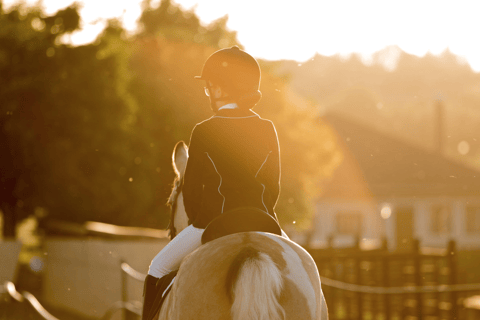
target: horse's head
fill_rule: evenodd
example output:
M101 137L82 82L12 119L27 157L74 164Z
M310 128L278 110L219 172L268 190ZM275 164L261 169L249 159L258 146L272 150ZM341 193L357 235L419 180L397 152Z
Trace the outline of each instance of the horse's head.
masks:
M183 177L185 170L188 157L188 149L184 142L180 141L175 146L172 156L172 165L176 175L171 194L167 203L171 210L170 225L169 223L170 238L172 239L181 231L188 226L188 218L185 211L182 192L183 181Z

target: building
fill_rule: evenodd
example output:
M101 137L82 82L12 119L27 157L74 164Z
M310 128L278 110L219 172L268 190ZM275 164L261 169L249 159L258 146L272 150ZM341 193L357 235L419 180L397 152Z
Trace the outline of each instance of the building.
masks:
M332 238L335 246L351 246L358 236L365 247L378 245L382 237L386 237L391 250L409 249L413 238L419 239L423 247L445 247L450 238L456 240L459 248L480 248L480 172L445 157L438 150L434 152L419 148L360 124L337 115L329 114L323 118L338 133L338 140L344 151L344 160L326 187L316 206L316 213L310 242L311 246L323 246Z

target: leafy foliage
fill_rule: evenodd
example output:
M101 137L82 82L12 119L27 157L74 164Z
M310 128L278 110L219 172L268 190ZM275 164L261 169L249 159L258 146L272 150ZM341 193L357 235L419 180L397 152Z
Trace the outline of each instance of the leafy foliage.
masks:
M0 98L0 141L3 155L0 159L2 195L0 201L2 211L9 221L5 226L6 235L12 236L12 223L36 212L50 218L80 222L91 220L117 224L151 227L165 227L168 219L165 204L174 177L170 162L173 147L178 140L188 141L193 126L212 115L202 84L193 78L201 72L203 62L218 48L238 44L235 32L226 29L227 16L204 27L193 12L186 12L168 0L163 0L158 8L152 8L147 1L140 21L142 29L130 39L117 21L112 21L94 43L77 47L66 46L62 40L65 35L79 29L78 8L73 6L47 17L37 8L16 7L9 12L0 11ZM313 105L300 98L290 90L285 80L270 73L268 63L261 61L263 70L261 89L264 97L255 110L262 116L273 120L277 127L282 153L282 191L277 210L282 223L306 222L313 211L312 202L318 192L318 183L335 167L339 157L332 135L326 127L317 124Z
M20 6L0 15L0 39L2 55L0 93L2 100L0 108L3 149L10 153L10 159L1 164L2 170L10 175L10 183L2 183L3 192L11 198L2 202L2 210L14 212L19 217L30 214L36 206L47 208L51 215L77 221L88 219L105 220L107 215L123 206L118 201L128 188L118 180L118 169L130 156L127 142L129 121L135 112L135 104L126 91L127 80L120 67L124 53L113 47L119 40L112 27L106 29L96 44L74 48L61 44L60 37L79 28L79 16L76 7L70 7L46 18L38 9L27 10Z

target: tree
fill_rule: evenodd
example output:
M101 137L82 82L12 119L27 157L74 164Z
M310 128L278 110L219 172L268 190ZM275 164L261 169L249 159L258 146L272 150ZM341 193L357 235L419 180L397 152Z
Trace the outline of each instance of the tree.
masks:
M193 10L187 11L182 10L180 6L174 3L170 0L162 0L160 4L157 8L153 8L150 1L145 1L143 11L140 20L140 35L145 36L165 38L186 43L194 43L201 44L206 47L219 48L229 47L235 45L242 47L238 42L236 32L227 29L226 25L228 20L228 16L222 17L214 21L207 26L203 26Z
M0 159L1 178L0 183L0 207L4 216L4 237L14 237L16 221L24 216L25 209L30 207L31 201L25 201L32 193L31 160L27 145L33 140L35 128L29 126L22 128L21 122L35 117L35 106L45 93L42 87L45 79L41 77L46 74L46 69L52 66L52 61L51 57L55 55L55 40L61 35L72 31L78 28L79 18L77 11L73 7L60 11L54 16L41 18L39 10L32 10L25 13L19 5L8 13L3 11L4 6L0 5L0 75L0 96L2 100L0 107L0 145L3 155ZM22 139L16 134L20 132Z
M61 43L61 37L79 28L79 15L75 6L64 9L51 16L44 16L38 8L25 8L18 6L9 11L0 13L0 30L1 62L0 97L2 97L0 126L3 151L11 156L2 159L2 182L1 205L5 218L4 236L14 236L14 223L34 211L36 207L46 208L52 218L68 216L68 220L105 219L105 214L122 207L118 200L126 186L120 186L118 171L131 156L127 140L136 106L126 91L127 79L122 67L126 62L124 53L118 50L118 43L122 41L118 28L111 24L94 44L78 47L71 47ZM128 185L127 177L123 184Z
M1 157L2 210L8 221L5 234L13 234L15 221L35 212L48 212L47 217L78 222L91 220L124 225L151 227L165 227L169 218L165 205L173 179L173 172L170 161L173 147L178 140L188 141L193 125L211 116L208 98L204 95L203 83L193 78L201 73L203 63L211 53L220 48L238 44L235 32L226 29L227 17L221 18L207 26L202 26L194 13L164 0L155 10L147 2L140 21L142 27L136 35L128 37L118 21L111 21L94 43L75 48L61 43L62 36L79 28L79 16L75 6L62 10L51 16L46 16L37 8L26 9L21 7L0 14L0 97L3 103L0 107L0 137L5 157ZM290 85L271 73L262 61L263 72L261 89L264 96L256 110L276 123L282 148L282 191L277 209L282 222L307 221L313 211L312 204L318 180L328 175L329 167L335 166L336 150L326 127L318 126L314 106L287 90Z

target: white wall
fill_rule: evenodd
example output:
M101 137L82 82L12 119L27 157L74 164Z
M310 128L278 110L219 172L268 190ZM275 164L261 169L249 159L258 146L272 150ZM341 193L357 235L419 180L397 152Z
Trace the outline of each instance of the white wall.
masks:
M148 240L114 241L93 239L88 240L61 238L50 238L45 241L46 263L45 275L43 283L43 296L47 303L54 306L87 316L98 318L102 316L112 304L122 299L120 259L122 259L135 269L143 273L147 273L150 262L155 255L168 243L168 239ZM129 300L142 300L143 283L130 278L127 282ZM121 319L121 312L118 312L113 319Z
M465 209L467 204L480 206L480 198L452 197L432 197L428 198L393 198L377 199L376 205L365 201L347 201L340 199L336 201L320 201L316 208L316 222L315 231L312 242L312 246L326 246L329 235L334 235L336 239L335 246L349 246L354 244L354 237L345 235L339 236L335 234L335 213L342 211L359 211L364 215L362 235L365 240L380 239L383 235L387 236L390 251L396 248L396 237L395 232L397 219L402 218L397 216L395 208L402 206L412 206L414 214L413 236L419 239L422 246L431 247L445 248L451 238L456 240L458 249L480 249L480 234L470 234L466 232ZM452 213L452 232L443 234L434 234L431 230L431 207L440 204L451 206ZM385 204L389 204L392 209L392 215L387 219L383 220L380 216L380 209Z
M470 234L466 232L466 218L465 214L457 216L457 230L459 242L458 247L466 250L471 249L480 249L480 234ZM480 206L480 198L467 198L462 201L458 203L458 211L465 213L467 205Z
M12 240L0 240L0 285L2 285L7 281L13 282L14 280L16 269L18 264L18 260L22 244L20 241Z
M464 197L452 198L442 197L444 198L428 198L420 200L417 206L418 210L415 214L418 221L417 231L417 235L423 246L440 247L446 247L450 239L456 240L458 249L480 249L480 233L476 234L471 234L467 233L466 219L466 208L467 204L476 205L480 205L480 198L468 198ZM452 211L452 227L450 233L438 234L431 233L431 209L433 205L444 204L450 207Z
M363 215L361 237L366 242L380 239L383 235L385 231L384 226L377 207L376 203L368 201L329 201L322 201L318 203L316 208L315 229L311 245L314 247L319 246L325 246L330 235L334 237L334 245L339 247L352 246L355 241L355 236L351 235L336 235L335 215L339 212L358 211Z
M416 230L415 236L419 239L422 246L431 247L446 248L450 239L455 238L456 232L456 227L458 224L456 220L464 213L458 212L455 199L450 199L445 197L443 198L425 198L417 201L416 205L415 216L416 225L415 232ZM450 207L452 211L452 233L437 234L433 233L431 229L432 223L431 218L432 220L431 209L437 205L444 205Z

